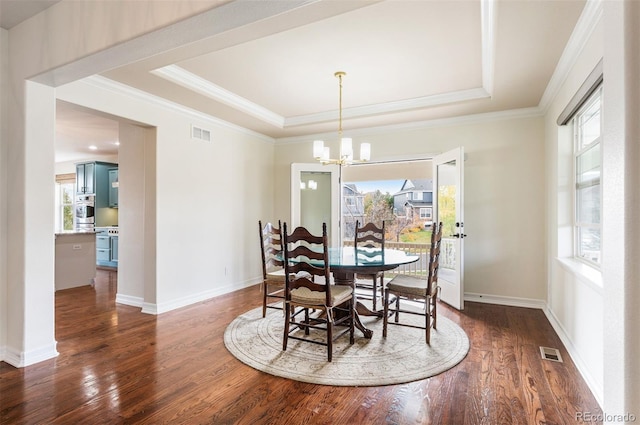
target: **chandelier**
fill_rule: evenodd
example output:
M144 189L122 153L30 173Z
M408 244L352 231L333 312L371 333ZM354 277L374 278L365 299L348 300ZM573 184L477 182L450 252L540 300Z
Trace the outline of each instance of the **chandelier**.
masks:
M347 73L339 71L334 74L339 80L339 120L338 135L341 142L340 147L340 154L339 159L330 159L330 148L324 146L323 140L315 140L313 146L313 157L324 165L330 164L345 165L366 162L370 160L371 147L369 143L362 143L360 146L360 160L353 160L353 153L352 138L342 137L342 79Z

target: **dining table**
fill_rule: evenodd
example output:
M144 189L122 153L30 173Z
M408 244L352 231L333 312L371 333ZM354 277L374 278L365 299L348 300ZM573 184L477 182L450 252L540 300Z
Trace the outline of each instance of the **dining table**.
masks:
M373 336L373 331L365 327L360 319L360 316L373 316L382 317L384 311L375 311L358 301L355 292L355 277L357 273L368 274L373 274L394 269L402 265L418 261L420 257L416 255L411 255L401 250L384 248L371 248L347 246L329 248L329 266L333 276L335 284L352 286L356 303L355 327L361 331L368 340Z

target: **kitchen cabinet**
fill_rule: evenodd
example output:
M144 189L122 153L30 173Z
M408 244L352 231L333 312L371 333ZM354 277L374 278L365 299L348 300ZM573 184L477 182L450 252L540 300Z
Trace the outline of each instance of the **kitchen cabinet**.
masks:
M118 168L114 169L110 169L108 172L109 192L109 208L118 208L119 185L118 176Z
M76 189L77 199L83 196L93 195L94 199L94 218L95 227L100 227L113 226L118 224L118 201L117 192L114 198L111 189L112 187L110 179L117 178L118 164L98 161L76 163Z
M76 192L78 195L85 194L95 194L95 163L82 163L76 164Z
M116 263L118 262L118 241L119 237L117 236L110 236L110 248L111 246L110 255L110 261Z
M96 265L101 266L112 267L117 268L118 264L118 234L110 234L114 229L101 228L96 230Z

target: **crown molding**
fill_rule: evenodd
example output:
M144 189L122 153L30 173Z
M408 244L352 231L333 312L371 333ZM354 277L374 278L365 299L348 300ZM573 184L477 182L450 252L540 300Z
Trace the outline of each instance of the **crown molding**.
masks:
M484 88L476 88L472 89L450 92L410 99L403 100L343 109L343 118L353 118L364 117L388 113L400 112L415 109L444 105L458 102L488 98L490 96ZM289 127L333 121L338 119L338 111L330 111L313 114L291 117L285 119L285 127Z
M579 56L592 34L603 14L603 6L601 0L587 0L585 6L571 35L568 42L540 101L539 108L546 113L555 98L566 80L572 68L575 64Z
M233 108L248 114L278 128L283 128L285 120L284 117L273 112L268 109L248 100L213 83L176 65L170 65L151 71L151 73L169 81L173 82L194 92L198 93L222 103Z
M120 95L128 96L146 103L152 103L153 105L184 116L190 119L196 119L213 125L222 128L228 129L255 137L267 142L274 143L274 138L265 135L248 129L244 127L216 118L212 116L176 103L163 98L115 81L99 75L95 75L86 78L81 81L100 89L107 90Z
M495 31L495 25L496 13L495 0L481 0L481 23L482 87L449 92L403 100L343 109L343 117L347 119L371 116L437 106L466 101L490 98L493 90ZM339 114L337 110L290 117L285 117L246 99L176 65L169 65L150 71L155 75L224 104L230 107L248 114L279 129L327 122L336 120Z
M476 114L446 118L421 121L360 129L355 129L349 130L349 136L361 137L426 129L432 128L472 124L496 121L537 117L543 116L544 112L538 107L530 107L510 110ZM274 139L277 145L288 144L307 143L312 140L319 139L326 139L337 136L335 132L322 133Z

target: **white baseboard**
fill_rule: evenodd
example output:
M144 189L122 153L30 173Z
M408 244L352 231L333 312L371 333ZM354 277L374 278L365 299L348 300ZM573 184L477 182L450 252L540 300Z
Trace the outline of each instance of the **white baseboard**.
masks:
M203 292L172 300L168 302L160 303L151 303L147 302L141 297L137 297L120 294L116 294L116 303L137 307L141 308L142 313L156 315L180 308L199 302L205 301L212 298L257 284L262 279L251 279L243 282L227 285Z
M50 345L42 347L37 349L24 352L7 347L4 348L4 354L2 357L3 361L17 368L20 368L32 365L42 361L57 357L59 354L56 349L57 342L55 341Z
M121 304L127 305L135 307L142 307L145 300L141 297L136 297L117 293L116 296L115 302Z
M219 287L196 294L162 303L155 304L155 313L151 313L151 308L149 309L150 314L160 314L183 307L210 299L222 295L254 285L260 282L261 280L251 279L244 282L240 282Z
M518 307L542 309L546 309L546 304L545 300L524 298L500 296L474 293L464 293L464 299L465 301L486 303Z
M562 325L553 312L547 306L543 310L547 318L564 345L577 368L593 394L602 409L603 403L603 390L602 386L598 385L596 381L589 372L589 369L579 354L579 352L573 344L570 338Z
M142 308L141 312L147 314L157 315L158 311L157 304L153 303L144 302L141 307L143 307Z
M575 365L599 404L602 408L603 402L603 388L598 384L590 373L588 368L560 322L550 309L545 301L536 299L509 297L472 293L465 293L464 297L465 301L486 303L510 306L541 309L549 321L554 330L561 340Z

